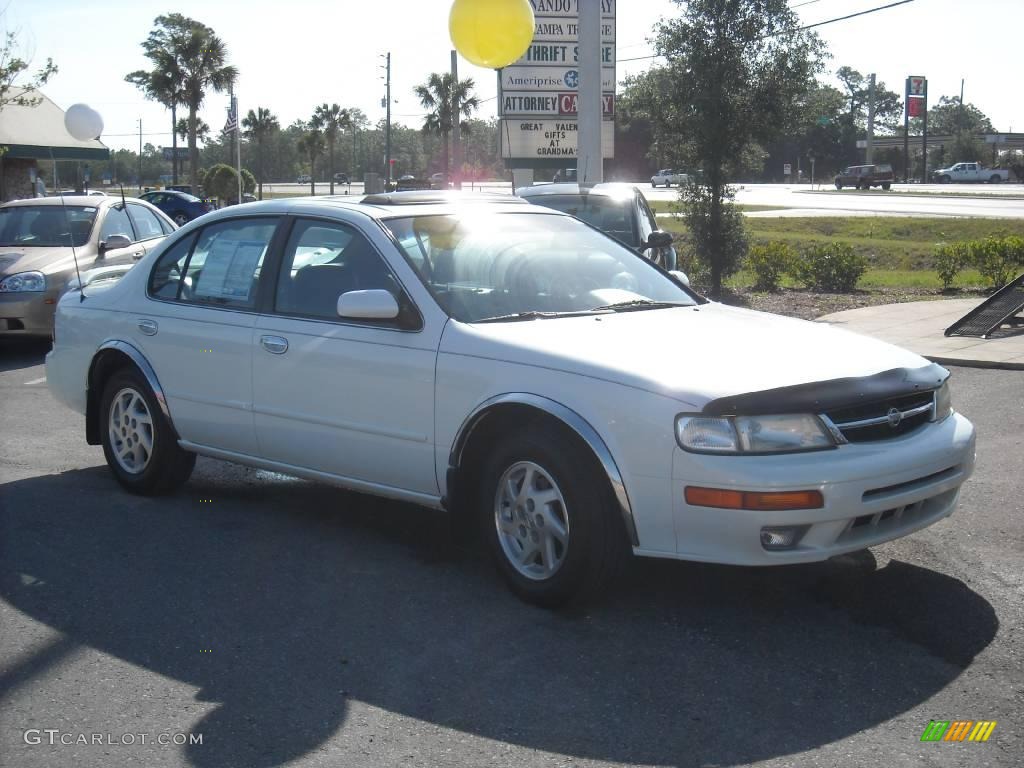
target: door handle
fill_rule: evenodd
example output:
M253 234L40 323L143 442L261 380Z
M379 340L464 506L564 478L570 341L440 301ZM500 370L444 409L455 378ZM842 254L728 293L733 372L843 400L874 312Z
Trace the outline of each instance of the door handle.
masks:
M133 260L137 261L141 259L145 254L145 250L141 250L131 253Z
M151 336L156 335L158 331L158 326L157 322L149 319L140 319L137 324L139 329L144 335Z
M284 337L264 335L260 340L262 347L268 352L279 355L285 353L288 349L288 341Z

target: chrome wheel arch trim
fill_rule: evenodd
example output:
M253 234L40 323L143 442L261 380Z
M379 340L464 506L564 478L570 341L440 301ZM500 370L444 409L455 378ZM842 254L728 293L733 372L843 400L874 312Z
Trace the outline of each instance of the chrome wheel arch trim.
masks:
M143 354L134 345L122 340L109 340L100 345L93 357L90 365L88 382L91 386L93 372L96 362L103 352L110 350L118 351L131 359L145 379L154 395L161 413L167 420L176 434L164 391L161 386L155 372Z
M589 447L600 463L613 490L621 517L632 546L640 546L630 500L620 471L608 447L595 428L579 414L563 404L549 398L531 393L509 392L489 398L476 407L464 420L458 431L449 456L449 470L457 470L461 464L463 451L474 429L494 408L505 405L520 405L534 408L556 418L575 432Z

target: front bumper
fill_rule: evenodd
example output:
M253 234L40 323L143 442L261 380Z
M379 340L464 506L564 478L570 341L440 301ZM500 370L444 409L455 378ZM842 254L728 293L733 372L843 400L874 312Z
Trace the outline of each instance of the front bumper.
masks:
M718 456L687 453L677 448L674 456L672 489L677 558L740 565L772 565L818 561L892 540L928 526L953 513L961 486L973 470L975 454L975 431L969 420L955 413L943 421L891 440L845 445L831 451L771 456ZM683 489L688 485L747 491L819 490L824 498L824 508L811 510L757 511L721 509L687 505ZM800 541L791 549L773 552L761 546L761 528L792 525L809 526Z
M52 337L53 320L59 292L45 291L46 292L0 293L0 337L31 336Z

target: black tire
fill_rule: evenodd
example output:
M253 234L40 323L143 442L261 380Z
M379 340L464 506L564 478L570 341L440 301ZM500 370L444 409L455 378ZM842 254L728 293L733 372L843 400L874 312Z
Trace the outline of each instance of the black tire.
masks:
M621 566L628 552L628 544L613 494L605 484L595 481L602 471L589 450L557 428L549 425L539 425L513 433L501 441L485 462L480 477L477 502L484 534L502 576L512 591L524 601L550 608L589 602L600 593ZM554 512L567 520L567 533L560 566L547 578L530 578L519 571L505 551L497 525L500 485L503 475L521 462L531 462L552 478L564 501L553 503Z
M178 227L184 226L189 220L188 216L182 211L178 211L172 215L172 219Z
M939 183L945 184L951 182L951 177L947 175L944 175L939 177Z
M842 182L836 180L835 185L835 186L837 190L842 190L843 186Z
M883 190L887 191L891 189L891 183L886 182L881 185Z
M657 184L652 181L651 184L652 188L657 188Z
M103 389L100 412L100 430L102 446L107 463L119 483L128 491L142 495L164 495L176 490L187 481L193 470L196 458L195 454L181 449L177 443L177 436L159 408L157 401L147 382L137 369L130 367L119 370L110 377ZM116 397L130 397L122 393L133 393L143 400L150 419L151 427L148 431L152 449L139 471L131 472L121 464L117 457L118 449L113 443L110 415ZM130 419L124 425L122 447L131 445L132 429L137 429L136 436L146 430L141 418L135 422Z
M990 183L995 183L997 184L1002 182L1002 178L1001 176L997 174L993 174L990 178Z

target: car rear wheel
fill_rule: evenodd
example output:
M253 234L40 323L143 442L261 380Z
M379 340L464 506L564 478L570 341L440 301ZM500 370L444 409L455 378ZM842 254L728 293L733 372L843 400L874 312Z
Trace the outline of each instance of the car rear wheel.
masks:
M1002 177L1001 176L997 174L993 174L989 179L990 183L1001 183L1002 179Z
M835 185L835 186L837 190L842 190L843 186L842 182L836 180Z
M525 601L549 608L573 602L584 602L599 593L620 563L624 546L610 491L593 481L592 457L557 429L543 426L519 432L502 441L486 463L481 477L479 507L484 519L485 534L500 572L512 591Z
M171 425L158 407L156 399L144 378L134 368L125 368L114 374L105 385L101 401L102 444L106 461L119 483L129 491L144 495L160 495L174 491L189 479L197 456L180 448Z
M891 183L886 182L881 185L883 190L887 191L891 189Z
M173 220L177 226L184 226L189 220L188 216L183 212L179 211L174 213L172 217Z

